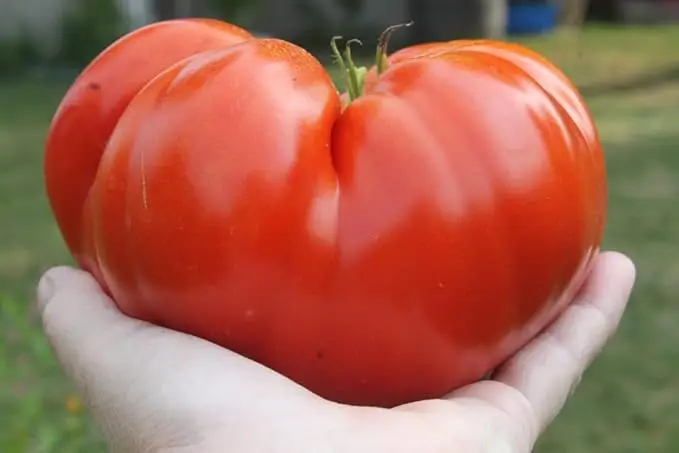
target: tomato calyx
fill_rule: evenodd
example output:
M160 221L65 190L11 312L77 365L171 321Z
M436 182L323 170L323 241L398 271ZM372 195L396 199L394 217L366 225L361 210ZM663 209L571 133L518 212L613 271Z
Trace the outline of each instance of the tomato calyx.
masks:
M344 55L339 50L336 41L343 38L340 36L334 36L331 41L332 54L344 75L346 87L350 102L354 100L363 94L364 82L365 76L368 72L367 68L363 66L357 67L353 61L351 50L351 45L355 43L362 45L361 41L357 39L348 40L345 45Z
M363 66L356 66L353 60L351 50L352 43L362 45L362 42L358 39L351 39L346 42L344 52L340 52L337 42L342 36L334 36L330 44L333 56L344 75L349 103L362 95L364 91L365 79L368 72L367 68ZM388 67L388 46L391 35L397 30L411 26L414 22L410 22L389 26L383 31L378 40L375 59L375 64L377 75L382 74Z

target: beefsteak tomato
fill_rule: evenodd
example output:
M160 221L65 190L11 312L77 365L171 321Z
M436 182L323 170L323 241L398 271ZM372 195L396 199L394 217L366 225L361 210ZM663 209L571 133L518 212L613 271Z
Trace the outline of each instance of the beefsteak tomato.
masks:
M45 174L48 199L67 245L80 266L92 273L125 314L213 341L277 371L322 396L338 402L389 407L416 400L437 397L482 377L529 341L567 305L583 281L602 239L607 200L604 158L593 120L576 88L554 65L529 49L514 44L484 40L432 43L401 49L365 75L349 63L348 72L357 81L345 106L325 68L309 52L284 40L255 38L238 27L215 21L184 19L154 24L132 32L101 53L71 86L55 115L46 141Z

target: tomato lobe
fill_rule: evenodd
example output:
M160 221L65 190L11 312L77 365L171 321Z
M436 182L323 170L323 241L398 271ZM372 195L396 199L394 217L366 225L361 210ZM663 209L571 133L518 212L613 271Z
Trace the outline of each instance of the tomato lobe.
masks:
M46 171L50 198L63 234L80 264L93 272L125 313L215 342L273 368L324 397L346 403L390 406L438 396L481 377L527 342L562 310L578 289L599 246L605 221L606 185L602 150L590 115L575 88L556 68L534 53L514 45L484 41L436 43L395 52L385 73L367 75L364 94L342 109L338 93L322 65L305 50L281 40L252 38L239 32L178 21L166 29L196 42L183 56L164 54L137 74L135 85L115 81L116 69L155 42L152 34L139 33L103 54L75 83L54 121L47 146ZM113 108L103 108L85 88L95 78L108 88Z

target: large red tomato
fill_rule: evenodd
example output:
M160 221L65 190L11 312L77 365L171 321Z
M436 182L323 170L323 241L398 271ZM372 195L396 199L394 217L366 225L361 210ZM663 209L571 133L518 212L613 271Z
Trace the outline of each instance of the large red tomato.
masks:
M80 265L91 272L126 314L205 338L267 365L325 397L339 402L388 406L438 396L481 377L521 347L562 310L579 287L600 244L606 214L606 179L603 155L593 122L578 92L562 73L536 53L514 44L486 41L462 41L415 46L393 54L385 70L371 71L345 107L324 67L302 48L278 39L256 39L237 27L204 20L180 20L156 24L131 33L104 51L73 84L53 120L46 146L45 177L51 205L66 242Z

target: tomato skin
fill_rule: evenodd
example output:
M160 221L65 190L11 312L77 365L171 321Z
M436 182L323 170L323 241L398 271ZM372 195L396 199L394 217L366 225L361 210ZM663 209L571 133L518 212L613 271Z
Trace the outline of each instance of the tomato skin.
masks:
M141 88L160 72L176 62L200 52L232 45L253 38L249 32L231 24L209 19L183 19L160 22L139 29L123 37L99 55L80 75L65 95L55 115L47 138L44 169L46 188L51 207L70 251L80 265L96 273L96 261L90 252L83 249L88 244L83 240L85 221L81 215L89 190L92 185L101 155L120 116L128 104Z
M51 136L46 149L52 160L99 153L96 168L81 166L78 175L88 201L57 221L80 263L87 263L126 314L213 341L274 369L328 399L350 404L392 406L441 395L482 377L528 341L563 309L579 288L601 242L606 214L606 179L603 154L592 119L574 87L556 68L531 51L514 45L487 41L436 43L395 53L386 72L368 79L365 94L343 109L331 80L318 61L299 47L277 39L248 39L238 44L214 48L158 69L153 80L138 87L118 114L91 120L89 128L111 125L104 150L77 138L70 148ZM52 130L80 125L83 117L60 109ZM47 186L56 212L67 210L58 185ZM47 176L64 181L66 170L48 165ZM118 65L106 66L107 53L102 54L101 73L114 73ZM78 90L68 102L78 103Z

